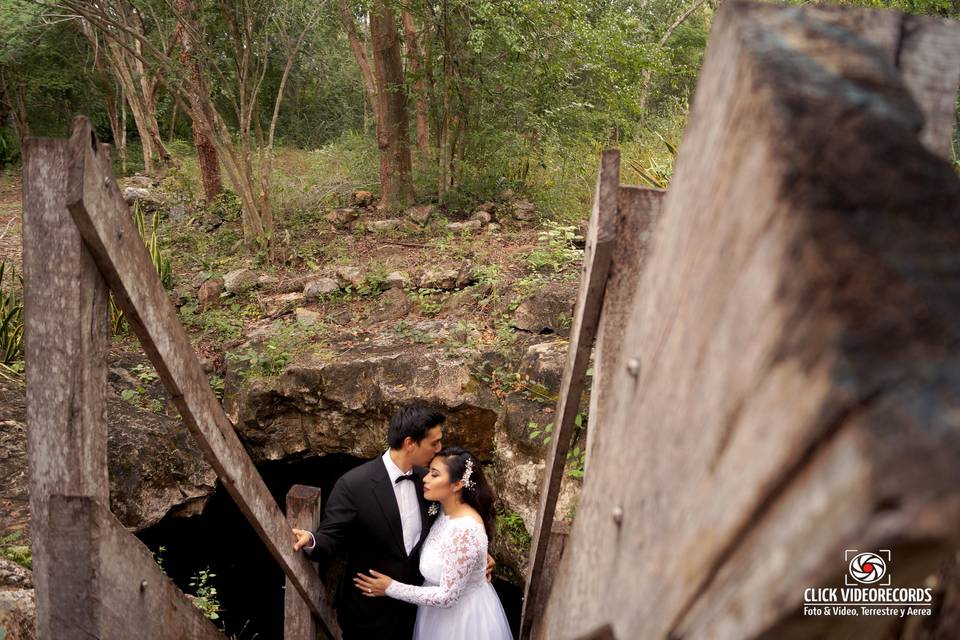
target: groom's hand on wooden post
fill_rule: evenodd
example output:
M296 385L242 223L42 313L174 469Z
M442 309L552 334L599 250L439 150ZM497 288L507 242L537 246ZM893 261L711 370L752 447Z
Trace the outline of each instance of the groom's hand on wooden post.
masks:
M493 572L496 565L496 562L492 556L489 553L487 556L486 573L486 577L488 582L492 582Z
M307 531L295 528L292 529L294 540L293 549L295 552L300 550L307 546L311 546L312 544L313 537L311 533Z

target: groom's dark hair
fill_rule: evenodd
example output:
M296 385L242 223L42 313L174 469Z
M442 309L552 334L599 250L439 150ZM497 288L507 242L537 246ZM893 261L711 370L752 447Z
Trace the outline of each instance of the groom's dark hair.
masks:
M422 404L413 404L401 408L395 413L390 422L387 436L389 447L396 450L402 447L405 438L410 437L417 443L423 440L429 430L434 427L443 424L447 417L438 410Z

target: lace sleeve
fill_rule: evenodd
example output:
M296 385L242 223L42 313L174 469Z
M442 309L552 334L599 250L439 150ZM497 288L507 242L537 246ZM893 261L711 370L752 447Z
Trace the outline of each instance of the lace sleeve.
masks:
M485 534L476 526L454 527L448 536L444 537L441 547L443 564L440 585L420 587L393 581L385 592L387 596L414 604L443 608L449 608L457 602L462 594L470 575L485 558L486 543Z

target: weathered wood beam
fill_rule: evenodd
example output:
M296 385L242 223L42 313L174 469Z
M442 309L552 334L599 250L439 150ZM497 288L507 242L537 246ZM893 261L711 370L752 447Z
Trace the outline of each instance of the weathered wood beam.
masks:
M149 258L112 175L101 164L95 137L88 119L76 118L70 142L68 208L101 273L109 286L188 427L224 486L259 536L272 556L306 601L328 635L338 636L339 632L317 572L303 554L293 552L290 531L285 519L235 432L211 388L189 340Z
M542 584L544 567L567 455L584 386L585 376L597 328L614 243L620 168L620 153L615 150L607 150L602 153L591 216L587 232L582 276L573 318L567 359L562 379L555 417L552 446L547 458L544 482L532 544L524 601L521 631L521 638L528 637L535 621L533 612L538 611L537 599L546 594Z
M622 369L619 360L622 349L623 338L631 319L628 314L636 294L650 248L654 225L660 217L666 190L621 185L619 192L615 240L599 323L594 351L585 465L585 473L589 471L594 450L602 446L604 426L607 422L611 395L611 386L607 380L615 380Z
M51 558L51 543L65 534L48 520L50 494L67 492L90 497L108 505L109 499L107 460L106 382L106 355L109 344L109 301L107 288L84 244L65 205L67 173L67 141L27 138L23 148L23 243L28 445L33 566L36 594L38 638L45 639L59 637L51 633L51 589L58 587L50 572L57 568Z
M60 640L87 640L91 638L149 638L153 640L225 640L224 636L160 569L149 549L127 531L105 505L90 497L53 495L50 499L50 524L59 534L50 540L51 577L58 587L51 591L51 637Z
M319 526L321 512L321 489L298 484L291 487L286 496L286 517L288 526L314 532ZM317 629L309 608L288 577L285 582L284 603L284 640L316 640Z
M960 348L960 179L921 139L929 114L911 87L900 47L929 23L889 12L852 12L730 2L717 15L674 175L639 284L624 314L629 320L618 361L603 390L609 393L601 441L592 453L571 536L536 638L574 638L606 625L620 638L794 638L889 637L899 618L862 616L831 624L802 615L804 588L842 585L846 549L891 549L893 586L920 587L943 560L954 558L960 537ZM930 105L954 98L953 77L944 77Z

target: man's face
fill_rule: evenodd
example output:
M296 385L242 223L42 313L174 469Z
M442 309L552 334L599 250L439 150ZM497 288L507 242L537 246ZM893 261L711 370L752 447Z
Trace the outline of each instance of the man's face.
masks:
M438 425L428 430L424 438L418 443L414 443L410 445L412 448L408 450L410 460L414 466L423 467L427 467L433 458L442 448L442 428Z

